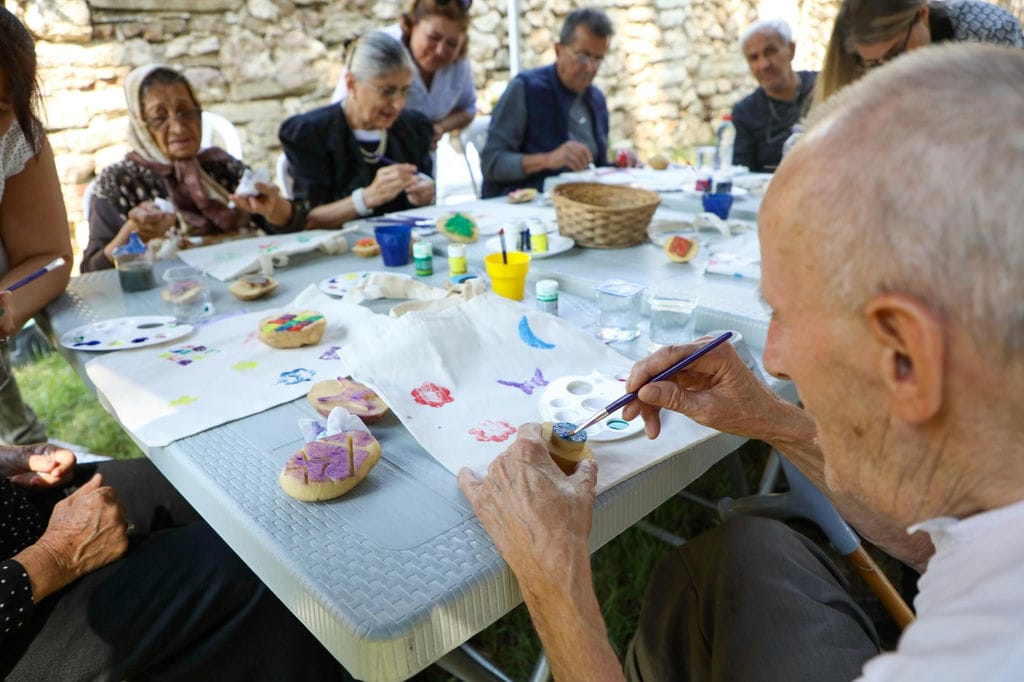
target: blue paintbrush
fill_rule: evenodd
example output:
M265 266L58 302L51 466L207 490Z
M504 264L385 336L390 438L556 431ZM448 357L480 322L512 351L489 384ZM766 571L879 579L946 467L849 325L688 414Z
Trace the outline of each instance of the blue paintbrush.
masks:
M695 352L676 363L648 381L644 385L664 380L672 376L697 360L727 340L732 336L732 332L728 331L709 342ZM581 426L577 427L562 437L567 438L587 429L636 399L639 389L624 395L611 403Z
M63 257L59 257L42 268L28 275L5 289L12 292L47 273L64 265L66 261Z

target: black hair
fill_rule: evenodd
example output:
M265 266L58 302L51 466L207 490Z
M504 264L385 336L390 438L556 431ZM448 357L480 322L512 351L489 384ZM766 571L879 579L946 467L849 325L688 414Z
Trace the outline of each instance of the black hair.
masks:
M582 25L599 38L608 38L614 34L614 29L608 16L604 11L593 8L580 8L569 14L563 24L560 35L560 43L567 46L572 40L576 27Z
M40 143L42 127L34 111L39 95L37 76L37 65L33 39L21 22L8 10L0 5L0 69L6 74L16 120L33 149L38 151Z

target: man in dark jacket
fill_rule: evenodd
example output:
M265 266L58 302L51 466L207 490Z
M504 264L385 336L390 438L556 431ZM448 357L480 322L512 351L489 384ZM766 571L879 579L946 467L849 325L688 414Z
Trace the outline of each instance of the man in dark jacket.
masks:
M590 164L607 165L608 111L604 96L592 83L608 49L613 31L609 17L600 10L585 8L570 13L562 27L554 64L520 73L509 85L493 111L487 142L481 156L484 179L483 197L499 196L517 188L531 187L541 189L545 178L567 170L580 171Z

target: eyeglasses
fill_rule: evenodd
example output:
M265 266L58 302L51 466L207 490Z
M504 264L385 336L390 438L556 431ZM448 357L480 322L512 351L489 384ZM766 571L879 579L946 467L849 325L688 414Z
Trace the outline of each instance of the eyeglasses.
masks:
M594 56L584 53L576 51L566 45L563 44L563 49L567 51L580 65L587 67L592 67L596 69L600 67L604 60L604 56Z
M389 86L381 87L372 82L364 81L365 84L369 86L377 92L379 96L388 101L394 101L407 98L411 90L410 86L401 87L393 86Z
M915 13L902 40L894 45L880 58L866 60L858 57L861 67L867 70L876 68L892 60L907 51L909 40L913 29L919 19L920 14Z
M202 116L202 108L194 108L181 111L171 114L161 114L143 119L150 130L157 131L163 130L173 121L177 121L185 125L190 125L200 121Z

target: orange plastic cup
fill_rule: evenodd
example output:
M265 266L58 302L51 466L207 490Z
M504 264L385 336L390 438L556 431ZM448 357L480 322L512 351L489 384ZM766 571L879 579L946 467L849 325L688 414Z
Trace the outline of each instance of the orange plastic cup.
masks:
M524 297L526 277L531 259L530 255L519 251L508 251L507 256L507 263L503 262L502 253L498 252L489 254L485 258L485 265L488 276L490 277L493 291L502 296L514 300L521 301Z

